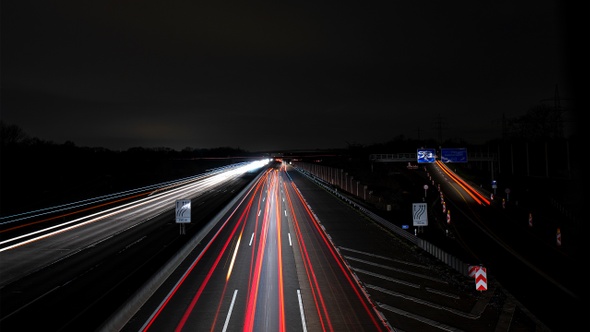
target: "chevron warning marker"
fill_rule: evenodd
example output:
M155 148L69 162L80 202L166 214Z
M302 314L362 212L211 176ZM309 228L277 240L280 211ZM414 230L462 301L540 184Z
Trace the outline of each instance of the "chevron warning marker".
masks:
M487 274L486 269L485 267L481 267L475 271L475 278L476 290L482 291L487 290Z
M469 277L471 277L475 278L475 274L477 270L478 271L481 266L475 265L470 265L468 268L468 273Z

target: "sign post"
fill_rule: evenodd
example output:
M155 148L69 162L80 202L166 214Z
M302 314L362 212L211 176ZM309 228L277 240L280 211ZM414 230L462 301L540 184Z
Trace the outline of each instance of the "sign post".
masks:
M412 205L413 217L413 226L420 227L429 225L428 224L427 207L427 203L413 203ZM416 228L415 230L415 235L416 233Z
M191 199L181 199L176 201L176 223L180 225L180 234L186 234L186 224L191 222Z

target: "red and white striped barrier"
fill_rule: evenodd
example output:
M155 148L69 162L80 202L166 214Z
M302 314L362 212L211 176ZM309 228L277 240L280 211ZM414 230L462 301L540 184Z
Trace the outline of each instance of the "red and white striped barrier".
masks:
M487 272L485 267L482 267L476 271L475 276L476 290L482 291L487 290Z
M480 291L484 291L487 290L487 271L485 267L479 266L469 266L469 275L470 277L474 277L475 279L476 290Z

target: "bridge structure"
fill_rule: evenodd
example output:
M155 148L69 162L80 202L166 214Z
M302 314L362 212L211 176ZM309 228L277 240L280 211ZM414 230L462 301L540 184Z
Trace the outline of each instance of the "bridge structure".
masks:
M396 153L392 154L371 154L369 158L373 162L417 162L417 153ZM468 162L474 161L475 162L493 162L497 160L495 154L487 153L475 153L473 154L468 154Z

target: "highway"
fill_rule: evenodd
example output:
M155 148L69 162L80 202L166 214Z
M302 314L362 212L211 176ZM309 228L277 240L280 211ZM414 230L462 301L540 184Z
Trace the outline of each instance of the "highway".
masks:
M252 181L250 164L237 164L226 168L214 170L194 177L82 202L2 219L0 250L0 297L2 301L0 320L0 326L3 331L35 330L41 327L47 331L90 330L98 326L115 311L117 307L178 251L196 230L201 228ZM192 200L193 221L181 235L174 216L175 200L188 198Z
M195 294L189 301L191 310L170 318L164 309L150 325L155 330L178 328L202 329L206 321L208 330L234 329L244 327L250 330L271 329L326 330L377 331L386 329L386 325L310 213L286 172L264 167L244 178L244 171L231 169L135 193L103 202L94 202L91 209L84 203L74 208L86 213L63 212L62 208L28 217L15 217L19 222L5 222L0 250L2 314L0 320L3 331L43 329L53 331L95 330L102 325L111 331L109 316L117 316L119 307L128 299L141 292L141 287L153 275L162 277L162 266L178 260L191 244L190 239L198 239L198 244L190 253L198 257L190 269L199 273L185 274L181 296L171 297L166 308L174 313L186 306L187 294ZM174 220L173 209L176 199L191 199L194 215L203 214L206 218L195 218L184 235ZM166 277L179 269L163 271ZM205 207L214 207L215 217ZM231 308L233 319L226 313Z
M213 233L201 240L192 256L141 308L140 312L125 326L124 331L158 331L180 330L201 331L322 331L384 331L387 327L317 222L286 172L278 169L271 169L264 173L252 188L218 225ZM105 330L112 330L112 326L107 325Z
M169 183L55 210L14 217L15 223L2 219L0 250L0 327L3 332L42 329L49 331L155 331L170 330L213 331L258 330L305 331L441 331L540 331L573 327L580 322L580 301L570 287L580 280L576 275L572 278L570 262L555 256L563 274L556 275L544 267L556 261L546 259L556 251L548 247L539 260L535 246L521 255L518 238L501 233L511 221L504 211L485 203L485 197L470 196L468 186L458 184L442 165L435 165L415 174L419 182L432 183L428 201L430 210L440 209L442 200L452 212L451 223L445 223L442 211L429 227L449 234L444 241L460 247L469 263L486 265L489 272L488 292L475 291L474 282L391 232L391 225L373 217L312 175L284 163L250 168L232 167ZM175 222L174 204L177 199L191 199L192 219L183 235ZM518 301L504 287L513 289Z

